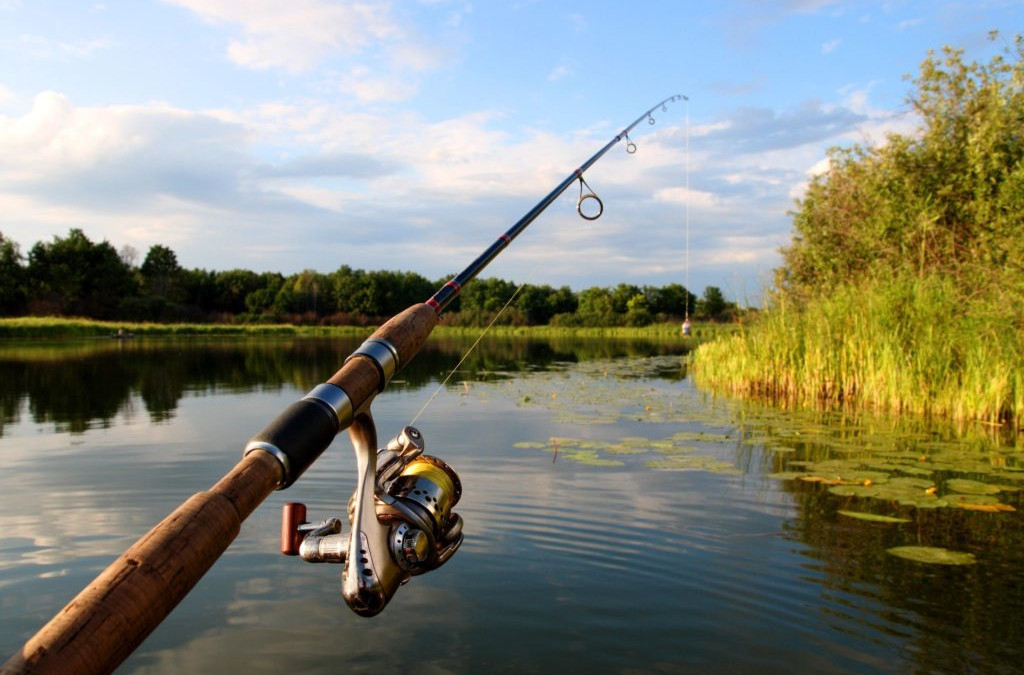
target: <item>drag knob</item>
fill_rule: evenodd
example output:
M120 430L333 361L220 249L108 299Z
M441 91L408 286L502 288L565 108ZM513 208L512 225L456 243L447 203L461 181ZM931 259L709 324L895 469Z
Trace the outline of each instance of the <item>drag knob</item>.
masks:
M400 567L408 571L413 571L419 568L429 560L431 545L428 535L420 529L412 527L406 523L402 523L396 529L392 539L393 551L394 556Z

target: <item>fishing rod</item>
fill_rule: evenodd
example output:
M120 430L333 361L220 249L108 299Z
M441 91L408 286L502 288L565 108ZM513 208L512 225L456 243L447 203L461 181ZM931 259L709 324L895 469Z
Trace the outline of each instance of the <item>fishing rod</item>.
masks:
M210 489L193 495L117 558L0 668L0 675L51 673L111 673L150 634L198 582L237 536L244 520L274 491L289 488L330 445L336 435L347 428L357 460L357 485L348 506L349 533L342 533L343 518L329 518L317 524L306 523L306 506L296 502L283 505L280 552L309 561L342 564L342 597L357 614L369 617L381 612L403 582L441 566L455 554L463 540L461 517L452 510L461 495L461 484L455 471L440 459L425 454L422 433L409 425L381 448L370 408L376 397L416 354L438 322L441 313L473 278L572 184L580 182L577 211L591 221L603 214L603 204L582 175L614 145L625 139L627 152L634 153L637 145L627 135L644 120L654 125L653 112L685 97L676 94L651 107L566 178L483 253L425 302L412 306L385 322L348 357L336 373L286 409L246 444L242 459Z

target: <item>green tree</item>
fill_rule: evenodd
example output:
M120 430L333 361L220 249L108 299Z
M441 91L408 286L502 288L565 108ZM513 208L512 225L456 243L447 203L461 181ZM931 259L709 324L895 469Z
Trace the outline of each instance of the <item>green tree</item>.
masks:
M553 288L547 285L540 286L534 285L525 285L520 291L516 298L516 306L525 313L527 322L531 325L540 325L547 324L553 316L561 311L573 311L563 309L559 306L561 298Z
M28 273L30 289L37 312L84 316L98 318L115 318L120 302L137 294L137 288L132 271L108 242L94 243L78 228L71 230L66 238L56 237L49 243L36 243L29 253Z
M697 313L701 318L712 320L724 318L724 315L729 306L720 288L713 286L707 286L702 297L697 303Z
M366 274L363 270L353 269L345 264L331 275L338 311L354 314L361 313L360 307L365 306L364 300L366 281Z
M261 287L250 292L245 299L245 305L248 313L256 315L265 315L270 313L277 295L284 284L285 278L280 273L272 272L266 272L260 275Z
M984 64L963 62L963 52L946 46L939 55L931 51L923 63L908 102L923 122L915 136L890 135L884 145L831 150L829 171L815 178L794 213L795 240L784 252L785 266L778 272L777 287L794 298L805 299L849 283L855 283L864 275L926 276L934 274L955 277L966 294L985 287L1009 288L1020 297L1024 296L1024 176L1024 41L1018 35L1013 46Z
M580 292L578 302L578 312L580 320L584 325L610 326L618 324L613 307L612 293L606 288L592 287Z
M187 269L183 271L182 280L184 303L197 318L201 318L215 311L217 296L217 273L213 271L200 269Z
M0 315L8 316L19 315L25 310L25 269L22 263L22 257L17 243L4 237L0 232Z
M628 310L628 304L636 295L641 294L641 289L635 285L623 283L619 283L610 291L610 295L612 303L612 310L615 314L622 315L626 314Z
M658 315L676 317L685 316L687 307L693 313L697 298L680 284L674 283L661 287L645 286L642 291L647 300L649 310L653 313Z
M627 309L625 317L626 324L630 326L642 326L650 324L653 319L649 308L646 296L642 293L636 293L627 303Z
M578 298L569 286L562 286L550 293L549 302L553 315L576 313L579 303Z
M239 314L246 311L245 299L252 292L261 288L261 280L259 275L249 270L239 269L213 272L213 286L212 311L234 314Z
M511 299L518 286L511 281L495 278L477 278L463 289L461 293L462 303L462 311L471 310L477 310L483 313L492 315L500 310Z
M151 246L140 268L142 279L143 291L149 295L173 302L179 302L182 298L181 284L183 271L173 250L165 246L158 244Z

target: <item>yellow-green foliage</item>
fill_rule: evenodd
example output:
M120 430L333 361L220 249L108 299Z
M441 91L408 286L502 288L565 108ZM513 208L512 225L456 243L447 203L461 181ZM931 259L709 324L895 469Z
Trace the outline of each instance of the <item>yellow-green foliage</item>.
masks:
M699 347L692 360L697 381L718 391L766 397L804 404L849 404L884 410L936 414L960 420L979 419L994 423L1009 420L1018 425L1024 418L1024 318L1021 308L1001 302L996 288L965 305L952 280L938 276L921 279L885 280L836 288L832 294L798 306L783 299L742 332Z
M813 179L794 216L795 235L778 275L774 304L747 332L701 348L694 358L697 377L716 389L802 402L849 403L880 409L940 414L961 420L1009 421L1019 427L1024 419L1024 236L1024 42L1019 35L1012 46L986 64L963 63L961 51L948 48L925 59L909 102L923 121L915 137L890 136L882 146L832 150L830 171Z
M375 327L349 326L298 326L286 324L183 324L118 322L56 317L22 317L18 318L0 318L0 338L32 339L45 338L112 337L120 331L132 336L167 335L175 336L196 335L316 335L337 336L368 335ZM672 322L639 327L612 326L608 327L502 326L493 326L489 333L496 336L516 336L540 338L575 337L598 338L680 340L681 326ZM736 330L735 324L695 323L688 342L692 346ZM435 336L478 336L484 328L440 325L433 332Z

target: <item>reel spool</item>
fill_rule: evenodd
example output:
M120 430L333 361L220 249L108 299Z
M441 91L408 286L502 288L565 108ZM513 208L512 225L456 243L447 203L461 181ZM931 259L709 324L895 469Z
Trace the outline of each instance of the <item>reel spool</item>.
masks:
M414 427L407 427L383 448L369 452L365 442L374 437L372 419L365 415L360 427L350 429L360 470L359 484L348 505L348 519L352 531L342 534L342 519L332 517L315 526L305 522L306 506L300 503L288 503L283 506L281 552L287 555L298 555L308 562L343 563L342 588L344 599L357 614L371 617L383 609L400 586L414 576L436 569L449 560L463 541L462 518L452 510L462 496L461 482L453 469L440 459L423 454L423 436Z

